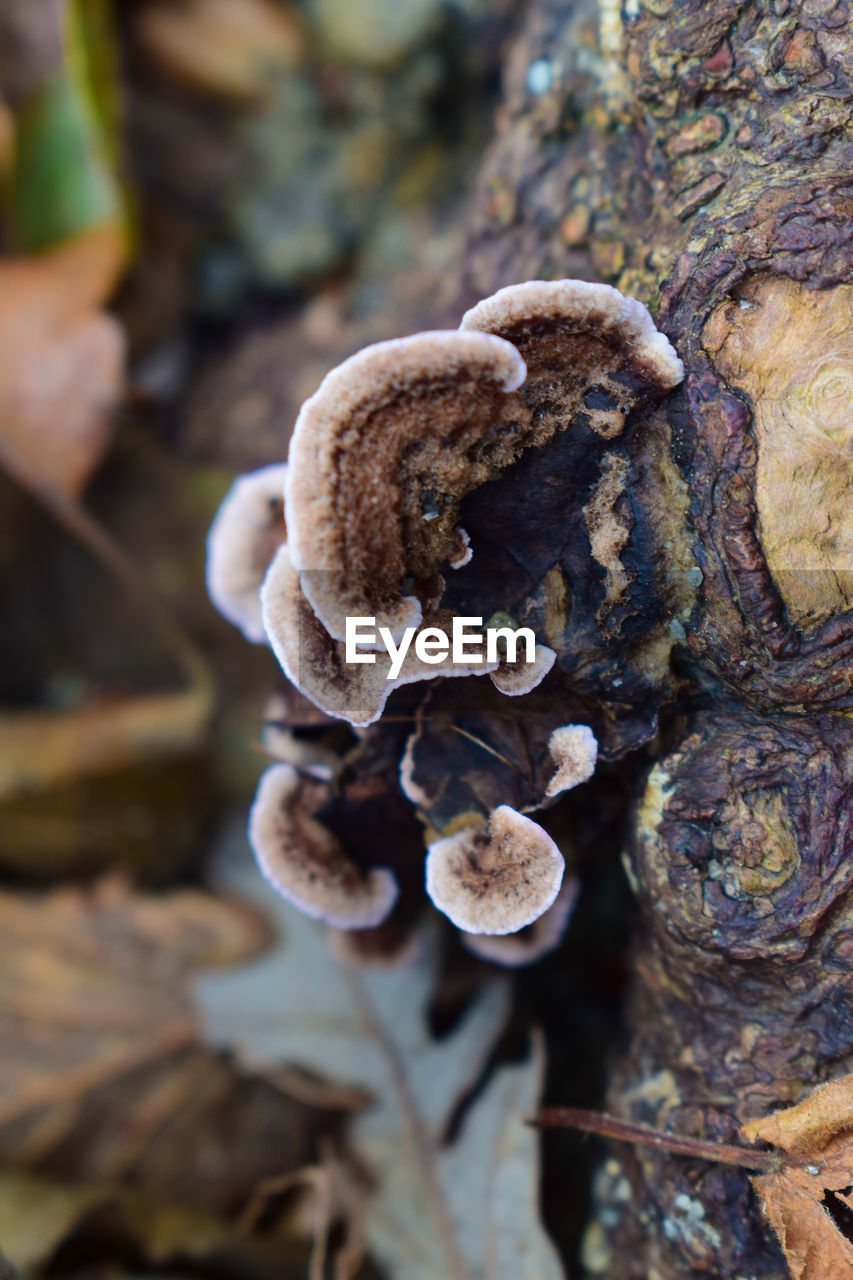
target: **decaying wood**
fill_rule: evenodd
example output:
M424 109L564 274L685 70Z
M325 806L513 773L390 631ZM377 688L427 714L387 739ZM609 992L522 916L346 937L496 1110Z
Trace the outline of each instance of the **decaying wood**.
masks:
M849 491L853 344L849 325L853 214L853 42L847 4L682 3L539 0L510 60L499 136L484 166L465 282L473 298L517 279L574 275L603 279L644 300L686 363L687 379L667 404L668 453L688 491L687 539L702 577L695 603L678 639L693 690L686 721L673 719L637 810L627 863L646 919L630 1007L631 1045L612 1082L609 1108L625 1118L687 1135L732 1142L740 1124L853 1067L850 790L853 779L849 723L853 665ZM598 1183L598 1215L584 1251L588 1271L615 1280L683 1280L687 1275L779 1280L786 1265L744 1173L643 1149L609 1161ZM651 520L672 519L672 504L662 500Z

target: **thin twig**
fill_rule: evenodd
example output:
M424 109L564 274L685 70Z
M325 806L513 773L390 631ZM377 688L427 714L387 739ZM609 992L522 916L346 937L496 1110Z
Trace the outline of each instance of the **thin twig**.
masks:
M553 1107L544 1109L528 1123L538 1128L572 1128L614 1139L682 1155L764 1172L773 1172L781 1168L783 1159L780 1153L757 1151L748 1148L702 1140L663 1132L646 1125L631 1123L603 1113L574 1108Z
M520 773L523 772L517 764L507 758L476 735L454 724L449 723L449 728L453 731L468 739L484 750L500 760L510 768L515 770Z

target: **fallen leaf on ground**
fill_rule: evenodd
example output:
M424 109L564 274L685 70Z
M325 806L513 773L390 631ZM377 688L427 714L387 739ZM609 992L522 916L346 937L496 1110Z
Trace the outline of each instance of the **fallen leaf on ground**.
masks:
M225 882L275 911L280 935L276 949L248 966L196 980L193 988L210 1043L234 1050L245 1064L273 1073L284 1064L293 1064L367 1091L375 1101L351 1120L350 1135L355 1156L374 1176L376 1187L365 1208L364 1234L371 1253L390 1276L414 1280L493 1278L512 1276L514 1280L560 1280L563 1270L538 1218L538 1147L534 1133L523 1123L537 1103L544 1059L538 1040L525 1063L497 1068L463 1116L459 1135L447 1142L448 1127L480 1078L506 1020L509 987L496 982L479 996L451 1033L437 1042L428 1027L428 1007L436 980L437 949L429 937L418 961L389 972L346 969L332 957L324 931L265 888L248 858L244 870Z
M196 1275L199 1262L214 1258L216 1274L250 1275L261 1280L292 1280L304 1274L304 1250L296 1236L247 1239L230 1223L196 1209L114 1185L81 1181L70 1183L0 1171L0 1234L8 1261L6 1273L0 1257L0 1280L40 1280L56 1255L77 1232L88 1241L88 1248L103 1253L94 1266L73 1266L74 1275L126 1275L122 1264L129 1255L139 1257L160 1275L165 1267L170 1276ZM54 1263L47 1274L68 1274Z
M153 695L107 700L77 709L60 712L40 710L0 713L0 799L32 792L44 792L54 786L80 778L110 772L151 759L180 755L199 749L206 735L210 712L209 699L202 693L192 689L184 693Z
M293 1215L294 1219L301 1218L313 1243L307 1280L324 1280L332 1227L339 1222L344 1225L343 1240L335 1254L335 1280L354 1280L362 1264L366 1250L363 1233L365 1206L369 1192L352 1168L338 1157L329 1141L325 1140L320 1147L320 1161L283 1175L264 1180L257 1188L241 1219L241 1228L246 1232L252 1232L271 1196L297 1188L301 1193Z
M177 0L149 0L137 13L134 30L138 41L151 60L179 84L227 100L252 103L264 97L271 72L292 72L304 54L304 39L297 13L272 0Z
M257 950L268 937L261 919L248 909L193 890L158 896L137 894L119 880L105 880L92 891L58 890L46 895L0 893L0 1124L42 1105L72 1099L125 1070L196 1041L196 1028L185 989L189 974L196 969L236 962Z
M0 463L14 478L36 493L44 490L77 496L106 450L111 434L111 416L119 402L123 385L124 338L118 323L99 309L115 285L126 251L119 229L104 227L79 236L56 249L36 256L0 258Z
M818 1088L794 1106L746 1123L741 1135L750 1142L764 1141L778 1148L786 1157L778 1171L752 1177L752 1182L783 1249L793 1280L849 1280L853 1273L853 1075L847 1076Z

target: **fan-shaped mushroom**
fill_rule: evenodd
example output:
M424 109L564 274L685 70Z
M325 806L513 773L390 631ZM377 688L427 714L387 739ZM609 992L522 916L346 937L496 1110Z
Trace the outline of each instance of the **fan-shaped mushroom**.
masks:
M306 785L292 766L283 763L274 765L263 774L250 815L249 838L262 873L275 889L306 914L341 929L362 929L375 927L388 916L398 896L396 880L388 869L376 868L364 871L354 863L331 833L308 812L302 793Z
M350 663L346 661L344 643L333 639L313 611L301 588L300 577L291 564L288 546L282 546L277 552L264 581L261 594L263 621L269 641L286 675L299 690L325 712L359 727L366 726L379 719L392 690L403 685L442 676L455 677L496 671L497 662L489 663L475 645L469 647L480 659L478 664L453 663L449 656L438 664L422 661L417 655L414 645L410 645L398 674L391 679L392 660L386 651L371 653L369 662ZM427 621L449 633L451 624L450 615L434 615Z
M596 768L598 743L591 729L585 725L566 725L553 730L547 746L557 768L545 791L546 797L553 797L590 779Z
M286 490L291 556L311 605L333 638L344 639L347 616L373 616L399 639L406 627L419 625L423 616L422 594L434 595L437 569L443 561L460 559L460 538L456 531L456 512L462 495L488 477L497 457L511 461L522 426L501 403L524 380L525 365L513 346L488 334L430 332L368 347L331 372L301 410L291 442Z
M208 534L206 574L208 592L212 602L221 614L241 630L248 639L256 643L267 643L261 617L260 590L264 576L276 550L288 535L284 521L284 480L287 468L285 463L265 467L237 478L224 498Z
M554 841L541 826L508 806L502 804L492 813L487 825L471 825L430 845L426 865L427 892L436 906L448 916L455 925L469 933L502 935L516 932L539 918L553 903L559 891L564 871L564 860Z

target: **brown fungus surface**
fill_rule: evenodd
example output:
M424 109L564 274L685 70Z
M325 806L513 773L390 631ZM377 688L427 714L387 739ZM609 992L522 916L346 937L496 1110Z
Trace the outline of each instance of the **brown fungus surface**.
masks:
M341 929L361 929L377 927L390 913L399 893L394 875L384 867L363 871L346 853L334 835L311 815L324 790L301 778L297 770L286 764L275 764L263 774L250 815L249 838L262 873L272 886L304 913Z
M540 685L552 668L557 656L554 650L545 645L536 644L533 662L528 662L521 656L514 662L503 660L496 671L492 672L490 677L495 687L502 693L508 696L521 696L530 692Z
M460 559L460 539L455 527L459 498L515 457L526 422L513 420L513 402L506 397L525 377L524 361L508 343L489 335L432 332L368 347L331 372L300 412L290 446L287 503L291 557L314 610L333 638L344 639L347 616L373 616L399 639L405 627L419 625L423 616L422 594L434 595L437 570L444 561Z
M386 652L371 652L371 662L347 663L344 643L332 638L312 609L302 589L300 576L291 564L288 546L281 546L265 578L261 596L264 627L271 646L285 673L297 689L328 715L344 720L357 727L364 727L378 720L391 693L400 686L436 678L485 674L497 670L497 663L488 663L481 652L479 665L454 664L448 660L439 664L422 663L411 644L396 679L390 679L391 659ZM428 623L450 635L452 620L448 614L430 615Z
M469 826L430 845L426 865L427 892L435 905L459 928L473 934L504 935L514 933L537 920L555 901L563 878L564 860L554 841L542 827L505 804L493 811L487 824Z
M370 347L332 371L298 416L285 481L288 540L275 553L261 588L261 619L272 649L293 686L324 713L364 730L382 717L389 695L401 686L431 681L430 691L400 694L401 735L394 778L428 830L428 892L456 924L470 934L504 936L531 929L506 951L505 964L525 963L557 943L560 908L534 929L557 898L564 860L548 833L526 816L589 775L565 742L561 760L548 751L555 732L580 725L607 758L617 758L654 735L659 705L673 694L670 618L684 613L693 597L683 582L691 564L679 523L683 502L675 471L667 468L668 424L657 403L683 376L680 361L643 306L607 286L575 281L535 282L502 290L467 313L458 331L427 333ZM456 617L527 629L537 638L533 664L520 643L515 661L425 662L411 644L395 677L381 626L398 645L405 629L439 628L448 636ZM376 634L359 662L346 661L346 622L371 617ZM346 865L349 833L325 822L320 826ZM334 762L310 761L316 780L338 787L341 776ZM364 849L350 865L363 879L374 855ZM656 519L662 493L671 519ZM493 680L434 680L489 674ZM376 731L396 730L391 716Z
M334 638L344 638L346 616L374 616L398 637L404 628L421 622L425 599L436 604L443 587L438 574L443 565L463 567L457 519L461 499L515 462L524 449L545 444L555 434L578 422L601 439L621 435L627 415L640 403L663 396L684 376L680 361L643 306L608 286L577 281L533 282L504 289L466 313L458 332L429 333L369 347L331 372L300 413L291 444L286 498L292 557L311 605Z
M606 440L621 435L628 414L640 401L661 397L683 380L683 364L664 335L658 332L645 306L608 285L575 280L532 281L503 288L465 313L460 328L498 334L514 344L524 358L528 372L519 396L532 417L531 444L540 444L582 414L592 431Z
M444 835L458 829L460 815L478 815L484 819L502 803L520 812L531 812L541 807L548 781L553 773L553 762L548 751L548 739L566 715L562 684L551 689L549 676L539 688L519 699L508 699L486 680L441 682L433 687L417 708L414 731L408 734L399 770L401 790L416 807L432 836Z
M284 518L284 484L286 463L268 466L238 477L225 496L208 534L206 576L209 597L220 613L242 631L246 638L256 643L267 643L261 617L260 590L267 569L277 549L286 539L287 533Z

